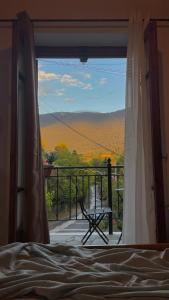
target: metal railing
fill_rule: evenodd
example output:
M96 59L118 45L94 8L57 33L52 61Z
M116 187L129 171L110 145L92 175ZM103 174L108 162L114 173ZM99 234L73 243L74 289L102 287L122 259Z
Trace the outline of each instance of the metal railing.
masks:
M51 221L75 220L83 219L79 203L79 199L83 199L86 208L97 208L110 207L113 215L109 214L109 234L112 234L113 230L113 224L122 228L123 208L124 176L124 166L120 166L118 165L112 166L109 158L106 166L74 166L52 167L45 169L45 186L46 200L48 211L48 220Z

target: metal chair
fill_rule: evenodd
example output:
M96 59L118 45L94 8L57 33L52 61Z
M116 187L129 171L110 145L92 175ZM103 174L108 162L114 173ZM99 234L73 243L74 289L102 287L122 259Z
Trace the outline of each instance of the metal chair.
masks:
M120 212L119 205L120 207L119 200L122 202L123 202L123 195L121 195L121 191L122 193L124 192L124 188L119 188L119 187L114 190L118 193L118 213L117 224L117 228L121 230L121 232L119 238L117 242L117 244L121 244L120 243L122 239L122 224L119 225L119 222L120 224L123 217Z
M95 230L98 234L107 245L109 241L108 237L107 237L99 226L100 223L105 216L110 214L112 211L110 208L106 207L107 208L91 209L89 210L85 209L84 205L84 201L81 199L79 201L82 213L85 218L89 223L89 228L85 235L83 237L81 241L83 245L87 242L89 238Z
M122 231L121 233L118 240L117 245L119 245L121 241L122 237Z

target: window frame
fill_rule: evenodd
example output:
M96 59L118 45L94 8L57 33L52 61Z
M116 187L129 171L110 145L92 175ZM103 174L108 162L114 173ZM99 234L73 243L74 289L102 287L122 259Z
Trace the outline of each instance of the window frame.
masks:
M54 46L35 46L36 59L37 58L59 58L57 59L66 58L78 58L82 59L89 58L126 58L127 56L127 47L119 46L121 47L109 46L101 46L97 47L89 46L75 46L71 47L67 46L62 47Z

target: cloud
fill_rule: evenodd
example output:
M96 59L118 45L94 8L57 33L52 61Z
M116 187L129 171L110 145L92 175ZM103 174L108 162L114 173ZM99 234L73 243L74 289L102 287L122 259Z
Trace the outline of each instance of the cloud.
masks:
M39 84L38 91L38 96L42 97L52 95L60 97L64 96L64 89L54 89L51 87L44 86L41 84Z
M59 74L50 72L40 71L38 73L38 78L39 82L46 81L56 80L63 84L67 86L74 87L78 87L83 89L90 90L92 89L92 85L89 83L85 83L76 78L69 74Z
M64 89L58 89L57 91L57 88L54 92L55 95L58 96L64 96Z
M58 80L59 79L60 75L54 73L42 71L39 71L38 74L38 80L41 81Z
M92 89L92 85L89 83L85 84L82 88L82 89L87 90L91 90Z
M61 83L67 86L73 87L77 87L88 90L90 89L90 90L92 89L92 85L89 83L85 83L76 78L75 78L72 76L68 74L64 74L63 76L62 74L59 80L60 82Z
M84 79L91 79L91 74L89 73L84 73L86 72L82 73L81 73Z
M70 86L77 86L75 87L80 86L84 84L79 80L75 78L74 79L71 75L67 74L65 74L61 76L59 81L63 84Z
M64 102L69 103L75 103L76 101L76 99L74 98L66 98L65 97Z
M101 85L105 85L107 82L107 78L101 78L99 81L100 86Z

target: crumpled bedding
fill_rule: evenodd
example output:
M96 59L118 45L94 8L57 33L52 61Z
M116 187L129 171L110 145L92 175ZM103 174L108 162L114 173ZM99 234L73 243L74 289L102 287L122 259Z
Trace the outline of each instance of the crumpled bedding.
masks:
M61 244L46 245L35 243L14 243L12 244L0 247L0 299L8 299L25 296L34 295L44 297L50 300L60 299L87 300L96 300L130 298L142 297L146 299L149 297L158 297L165 298L169 297L169 248L162 251L133 249L125 248L99 249L88 249Z

